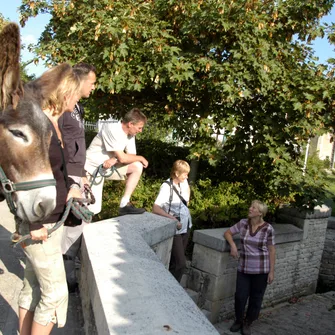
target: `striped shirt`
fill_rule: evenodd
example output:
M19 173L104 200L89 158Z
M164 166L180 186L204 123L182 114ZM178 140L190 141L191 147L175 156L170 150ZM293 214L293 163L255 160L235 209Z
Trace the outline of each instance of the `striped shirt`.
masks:
M240 233L241 249L238 267L239 272L250 274L265 274L270 272L270 262L268 246L271 245L275 245L274 236L274 228L268 223L264 222L264 224L258 227L256 231L252 233L251 227L248 223L248 219L243 219L229 229L233 235Z

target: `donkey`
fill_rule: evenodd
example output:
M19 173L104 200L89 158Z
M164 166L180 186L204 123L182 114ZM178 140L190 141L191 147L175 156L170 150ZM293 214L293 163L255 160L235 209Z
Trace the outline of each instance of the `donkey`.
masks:
M6 199L12 213L22 220L32 223L42 220L54 210L56 203L56 193L55 182L49 160L49 146L52 132L49 120L41 109L41 97L50 94L58 83L52 83L46 87L39 87L36 81L23 86L20 76L20 31L18 25L14 23L8 23L0 34L0 167L0 201Z

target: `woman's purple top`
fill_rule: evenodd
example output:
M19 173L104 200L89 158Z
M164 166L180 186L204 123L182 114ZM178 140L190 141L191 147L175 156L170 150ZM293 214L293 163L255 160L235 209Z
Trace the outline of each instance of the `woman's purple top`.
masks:
M258 227L256 231L252 234L251 226L248 222L248 219L243 219L230 228L232 235L239 233L240 234L241 248L240 257L237 271L249 274L265 274L270 272L270 262L268 246L271 245L275 245L274 236L274 229L270 224L266 222L262 225Z

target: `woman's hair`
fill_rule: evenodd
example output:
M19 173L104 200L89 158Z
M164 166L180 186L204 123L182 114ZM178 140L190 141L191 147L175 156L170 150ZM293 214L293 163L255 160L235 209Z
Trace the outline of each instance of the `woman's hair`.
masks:
M253 200L251 204L251 205L255 205L261 213L262 214L262 218L264 218L267 213L268 209L267 205L264 203L258 200Z
M59 65L52 68L44 73L43 73L41 77L32 82L32 86L33 85L38 88L40 94L39 98L42 109L50 108L53 112L54 116L60 114L64 111L65 106L67 102L66 100L76 94L80 93L80 80L78 75L73 70L72 66L66 63L64 63Z
M122 120L123 123L127 123L132 122L130 123L136 124L140 122L143 122L144 124L147 122L147 118L138 108L134 108L125 114L125 115Z
M173 178L177 177L177 173L180 174L185 173L189 173L190 171L190 167L189 165L186 161L182 160L178 160L174 162L170 173L170 177Z

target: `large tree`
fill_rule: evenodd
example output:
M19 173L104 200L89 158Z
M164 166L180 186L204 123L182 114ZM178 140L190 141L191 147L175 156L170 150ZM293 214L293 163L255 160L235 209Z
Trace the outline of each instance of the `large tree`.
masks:
M66 61L74 63L83 61L95 64L99 73L98 90L95 96L95 117L113 114L119 115L133 106L140 107L161 126L173 126L177 136L190 146L192 157L204 157L214 164L223 160L222 171L228 179L237 180L250 179L259 192L269 187L278 193L288 194L294 184L297 192L308 176L303 178L300 170L299 153L309 138L325 130L331 124L333 108L333 72L327 73L327 66L317 64L310 44L315 38L324 34L324 28L320 23L321 18L330 12L335 0L311 0L307 1L285 0L161 0L149 1L128 0L120 1L106 0L38 1L24 0L21 7L22 25L31 16L48 11L52 18L39 43L37 52L50 64ZM211 135L221 129L225 129L226 141L223 150Z

